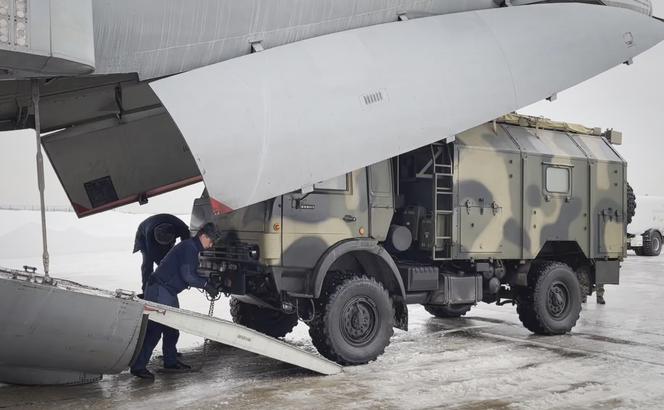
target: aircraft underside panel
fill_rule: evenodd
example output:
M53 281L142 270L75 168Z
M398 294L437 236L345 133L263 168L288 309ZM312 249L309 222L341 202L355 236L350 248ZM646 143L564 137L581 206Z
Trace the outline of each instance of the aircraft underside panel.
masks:
M200 173L186 143L166 112L161 108L126 115L120 119L110 119L70 128L58 133L50 134L42 139L44 148L78 216L82 217L130 203L146 201L150 197L201 181Z
M193 153L210 195L227 212L375 163L457 133L550 96L631 59L664 39L664 23L626 9L568 3L503 8L423 18L342 32L270 49L153 82L153 89L171 115Z
M174 74L248 54L251 50L251 42L262 42L264 47L270 48L318 36L366 26L396 21L400 14L416 17L499 7L493 0L373 0L369 1L339 0L92 0L94 8L95 42L97 53L97 74L137 72L142 80Z

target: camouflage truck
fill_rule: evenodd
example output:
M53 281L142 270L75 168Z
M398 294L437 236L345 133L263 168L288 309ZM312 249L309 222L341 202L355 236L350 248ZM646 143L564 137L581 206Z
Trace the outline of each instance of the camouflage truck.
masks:
M461 317L479 302L516 305L519 317L525 327L536 334L553 335L569 332L579 319L582 298L597 285L619 283L619 265L626 253L626 163L611 145L620 143L622 134L512 114L433 144L320 183L228 214L215 216L205 194L194 203L192 226L213 220L226 236L214 249L201 255L201 271L220 279L224 293L230 294L233 321L276 337L284 336L301 320L307 324L314 345L323 356L342 364L362 364L378 358L388 344L395 328L408 330L408 304L422 304L430 314L443 318Z

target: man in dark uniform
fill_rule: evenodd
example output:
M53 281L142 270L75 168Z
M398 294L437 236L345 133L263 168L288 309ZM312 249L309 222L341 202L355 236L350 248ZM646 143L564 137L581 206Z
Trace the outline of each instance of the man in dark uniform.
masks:
M173 215L167 214L159 214L150 217L143 221L139 226L136 233L133 253L141 251L143 259L141 267L142 281L142 290L144 294L148 279L154 269L154 264L159 265L168 252L173 248L175 241L178 237L183 241L190 238L190 234L188 226L180 219Z
M199 252L205 249L210 249L219 236L214 224L208 223L202 227L195 237L181 242L169 252L150 277L145 292L145 300L151 301L178 308L179 304L177 295L187 288L192 287L203 289L213 297L217 296L219 292L217 285L197 274ZM163 334L164 369L171 372L186 371L191 369L191 367L177 360L177 354L176 345L178 332L174 329L149 320L141 351L131 368L131 374L144 379L154 379L154 375L146 368L153 351Z

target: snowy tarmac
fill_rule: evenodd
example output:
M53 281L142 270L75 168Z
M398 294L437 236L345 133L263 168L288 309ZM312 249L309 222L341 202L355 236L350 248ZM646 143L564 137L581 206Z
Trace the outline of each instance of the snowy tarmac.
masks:
M341 375L321 376L272 360L227 347L215 345L208 350L203 369L199 372L181 375L158 375L154 384L136 379L127 372L111 376L96 384L72 387L27 387L0 385L0 408L125 408L129 409L176 408L405 408L501 409L538 408L660 408L664 405L664 296L664 256L652 258L631 256L623 264L620 286L607 286L606 305L597 305L593 295L584 306L581 318L571 334L552 337L534 336L521 326L514 307L480 304L461 319L434 319L420 306L410 305L410 331L396 330L391 344L377 361L364 366L346 368ZM82 242L73 240L74 250L59 242L58 253L52 255L52 272L57 276L108 289L136 289L139 285L140 256L130 254L135 227L146 216L112 213L79 221L69 213L48 213L54 236L65 242L69 236L86 238L84 251L77 252ZM27 211L0 211L0 266L19 268L26 264L40 266L40 250L24 235L34 229L39 213ZM185 361L196 366L202 362L202 339L183 335L179 344ZM182 307L206 313L210 305L198 291L188 291L181 297ZM285 340L311 351L315 351L308 337L306 324L300 323ZM222 300L215 308L215 315L229 318L227 300ZM154 356L152 367L157 368L160 362ZM97 251L89 242L98 243Z

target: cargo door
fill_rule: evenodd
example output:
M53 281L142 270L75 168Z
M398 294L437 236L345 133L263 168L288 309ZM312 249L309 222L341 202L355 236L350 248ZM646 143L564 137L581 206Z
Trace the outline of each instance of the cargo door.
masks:
M480 148L459 148L457 157L458 169L457 174L458 198L457 212L459 224L459 252L467 257L471 254L482 254L487 256L502 255L506 246L504 231L510 219L512 204L512 193L518 192L519 186L518 173L519 155L511 153L498 153L491 150Z
M575 241L586 254L588 246L588 211L587 207L588 179L588 170L587 161L576 161L568 159L545 158L532 158L529 162L528 187L526 191L526 196L529 201L529 209L526 216L526 226L529 233L531 244L531 256L536 256L547 242L566 241Z
M548 241L575 241L584 253L588 254L589 246L589 192L588 159L585 153L574 141L570 134L565 132L506 125L505 128L520 146L523 153L523 204L523 259L532 259L536 257Z
M594 212L597 223L596 224L597 240L599 256L617 257L621 255L626 237L625 238L624 211L622 194L624 183L624 170L622 164L618 163L601 161L597 163L594 172L594 181L597 185L598 189L596 194Z
M605 138L580 135L575 135L574 139L587 154L591 161L590 173L590 207L591 225L591 257L600 257L617 258L622 257L626 247L625 212L626 205L625 188L625 162Z
M120 119L111 119L75 127L43 137L42 144L78 216L82 217L134 202L144 203L150 197L201 181L201 174L187 145L177 128L165 111L161 109L126 115Z
M297 192L283 196L283 266L312 268L326 249L342 240L368 235L368 204L366 171L363 169L315 184L308 193Z

